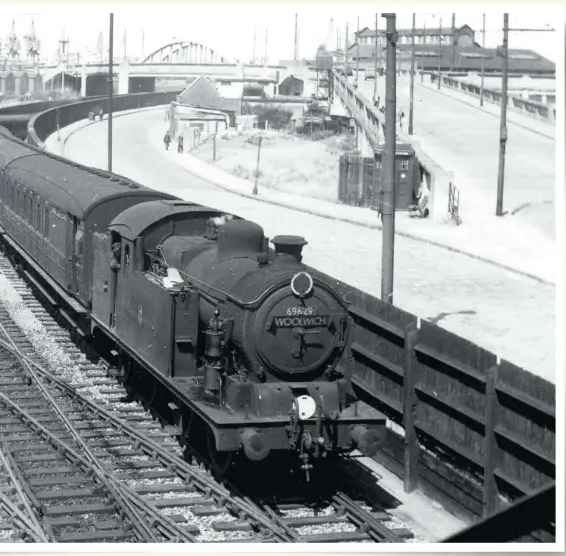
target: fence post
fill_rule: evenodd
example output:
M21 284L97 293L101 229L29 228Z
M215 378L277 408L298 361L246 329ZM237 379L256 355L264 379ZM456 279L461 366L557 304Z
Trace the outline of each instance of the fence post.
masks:
M416 412L418 400L416 394L415 385L417 381L417 362L415 356L414 349L416 344L417 332L416 323L410 323L405 329L405 340L404 344L405 356L403 384L403 424L405 432L404 472L404 491L408 493L413 491L417 487L418 481L418 464L420 448L415 428Z
M494 365L487 370L486 395L485 408L485 433L484 456L484 476L483 499L483 514L484 518L493 514L497 511L499 493L494 473L498 466L497 449L497 443L495 435L495 428L497 427L499 418L499 406L496 389L498 371L498 367Z
M260 155L262 143L262 136L259 137L258 147L258 151L256 168L254 186L252 193L253 195L257 195L258 193L258 181L259 173Z

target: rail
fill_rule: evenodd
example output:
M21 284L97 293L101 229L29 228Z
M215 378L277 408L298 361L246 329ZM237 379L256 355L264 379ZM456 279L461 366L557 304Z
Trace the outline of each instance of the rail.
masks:
M122 433L135 441L138 448L144 453L152 455L157 462L184 479L186 485L192 486L202 492L232 513L248 520L255 528L263 530L271 534L276 542L288 540L284 532L251 503L231 494L228 490L214 482L210 477L200 474L186 462L174 455L163 450L161 446L135 428L76 391L71 385L51 373L35 361L17 350L6 340L0 339L0 347L18 357L28 370L33 369L44 384L54 388L110 427L120 429ZM195 542L190 534L184 531L164 515L160 515L143 500L135 491L116 480L108 470L104 469L100 472L91 465L90 458L84 457L65 445L31 417L15 406L11 400L0 393L0 404L9 405L46 439L59 446L62 452L69 454L70 460L81 462L83 466L93 469L94 476L109 484L129 505L135 506L136 513L140 512L148 516L162 534Z
M44 140L59 128L64 127L82 119L87 119L90 111L98 112L101 108L104 113L108 114L109 102L108 97L101 97L51 108L32 117L28 124L28 142L42 149L45 149ZM115 112L160 105L169 103L175 100L180 91L171 92L143 93L113 96L112 108Z
M555 124L556 122L556 107L533 101L523 99L520 97L512 95L508 95L509 102L508 106L541 120ZM478 97L480 96L481 86L452 77L446 76L441 76L442 82L449 87L458 91ZM501 104L502 92L497 90L484 88L484 99L495 104ZM434 83L438 81L438 76L434 74L430 74L431 80Z

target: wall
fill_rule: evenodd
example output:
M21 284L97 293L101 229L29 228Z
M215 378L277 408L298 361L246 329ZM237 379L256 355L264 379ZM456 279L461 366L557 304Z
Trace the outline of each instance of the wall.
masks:
M524 99L517 96L508 95L508 108L540 120L554 124L556 123L556 107ZM480 98L481 87L478 85L450 77L441 76L442 82L449 87L459 91ZM496 104L501 104L502 93L500 91L484 88L484 99L488 102ZM431 82L436 83L438 78L436 74L430 74Z
M82 119L87 119L90 112L99 107L103 108L104 114L108 114L109 102L108 96L61 106L57 108L53 108L32 117L28 125L27 141L43 149L45 139L57 130L57 111L60 113L58 118L60 127L64 127ZM175 100L180 91L176 91L168 93L147 93L113 96L113 111L120 111L167 104Z

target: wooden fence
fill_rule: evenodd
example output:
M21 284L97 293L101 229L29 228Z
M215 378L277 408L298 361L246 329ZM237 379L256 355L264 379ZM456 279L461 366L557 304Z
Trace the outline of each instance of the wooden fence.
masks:
M377 206L378 198L379 177L375 167L376 163L373 157L362 157L356 154L344 154L340 156L339 174L338 197L340 202L353 206L366 207Z
M360 397L386 414L398 426L388 432L388 443L376 459L404 479L407 492L417 487L443 494L444 501L478 516L489 516L509 502L532 492L555 478L555 385L504 360L498 363L496 355L427 321L418 321L417 317L348 285L326 277L351 304L350 315L355 323L353 341L346 357L354 369L354 387Z

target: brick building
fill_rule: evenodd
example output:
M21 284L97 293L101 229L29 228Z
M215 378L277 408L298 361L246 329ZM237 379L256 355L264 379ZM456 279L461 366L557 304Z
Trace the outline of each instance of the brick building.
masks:
M453 66L454 72L481 72L482 58L482 48L475 40L475 32L466 24L452 32L452 28L415 29L415 66L416 70L436 71L440 62L441 71L449 71ZM356 43L350 44L348 50L350 63L356 64L359 51L359 64L361 70L373 65L375 56L378 56L378 65L385 66L386 31L371 29L366 27L359 32L359 47ZM509 73L514 74L541 75L553 76L556 70L555 64L532 50L520 49L509 49ZM412 29L398 29L399 39L397 45L397 69L404 71L410 70L412 45ZM494 48L485 48L483 64L486 73L498 73L502 71L502 59Z

